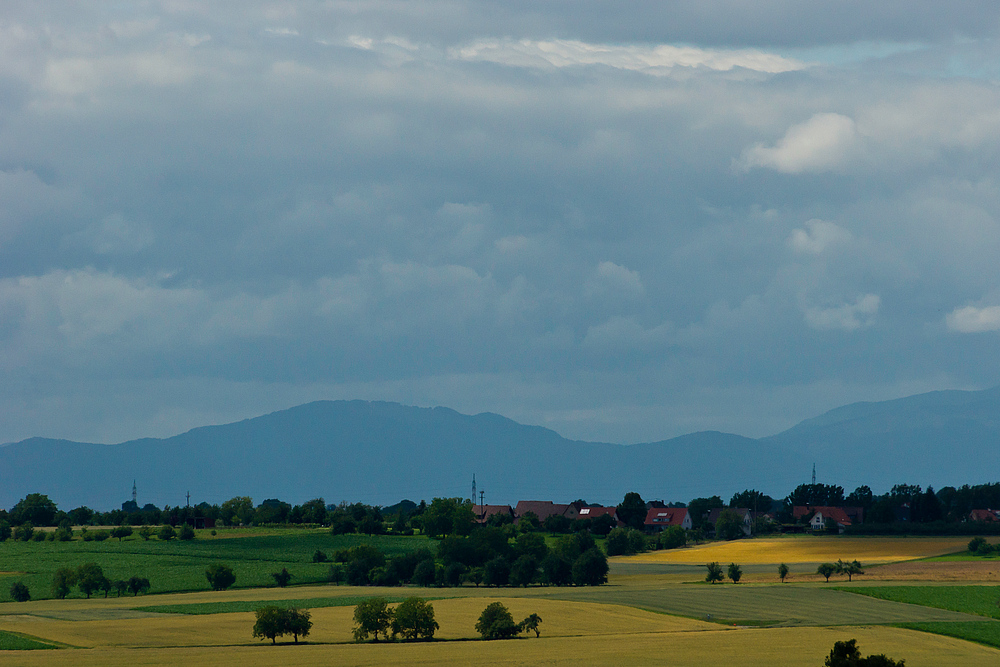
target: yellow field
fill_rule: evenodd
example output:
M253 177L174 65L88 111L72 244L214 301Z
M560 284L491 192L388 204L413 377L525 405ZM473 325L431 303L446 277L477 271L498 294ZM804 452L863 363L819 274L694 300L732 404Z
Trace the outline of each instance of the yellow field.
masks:
M908 665L944 667L1000 664L1000 651L950 638L894 628L870 627L842 627L832 628L749 629L696 632L655 632L624 637L611 633L572 637L547 637L495 642L444 642L428 644L330 645L277 646L201 647L167 649L104 649L45 651L0 652L0 664L16 666L54 666L83 667L181 664L193 667L255 666L280 664L292 666L327 665L385 666L471 664L483 667L506 665L591 665L597 667L628 665L639 667L668 664L674 667L705 667L710 665L788 667L820 665L835 641L856 638L863 653L882 653L906 660ZM603 622L600 615L589 618L588 625L599 629Z
M649 552L635 556L612 559L624 562L702 564L715 561L725 564L731 562L743 564L813 563L832 562L841 559L848 561L856 559L867 565L903 561L957 552L967 548L968 538L912 538L880 537L876 538L848 537L824 537L804 536L800 537L760 538L727 542L712 542L686 548Z
M72 620L25 615L0 616L0 629L29 635L77 647L94 648L222 646L253 645L261 643L250 635L255 615L249 612L217 614L199 616L171 614L138 614L134 612L119 618L95 620ZM477 618L488 603L499 600L509 608L516 621L536 612L543 618L541 629L543 636L631 635L646 633L720 631L720 625L649 612L625 606L525 598L485 598L478 597L432 601L441 630L435 636L444 639L468 639L477 637L474 627ZM309 640L324 643L352 641L353 607L332 607L311 610L314 627ZM100 610L89 610L76 617L83 619Z

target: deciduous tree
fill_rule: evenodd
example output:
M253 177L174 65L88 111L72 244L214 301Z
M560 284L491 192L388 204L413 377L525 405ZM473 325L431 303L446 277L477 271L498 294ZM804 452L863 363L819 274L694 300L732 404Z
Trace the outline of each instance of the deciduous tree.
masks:
M439 626L435 619L434 612L432 605L420 598L410 597L403 601L393 610L391 624L392 636L401 635L404 640L431 639Z
M781 582L784 583L785 580L789 573L789 567L785 563L781 563L778 567L778 571Z
M482 638L486 640L505 639L512 638L518 634L519 628L514 622L509 610L500 602L493 602L486 607L480 616L475 626L475 630L481 634Z
M371 637L377 642L380 633L388 640L388 633L392 618L392 614L388 607L387 599L380 597L375 597L364 600L355 607L354 616L355 627L353 633L355 641L362 641Z
M712 562L707 564L706 563L707 572L705 581L709 583L722 582L725 577L721 565L717 562Z

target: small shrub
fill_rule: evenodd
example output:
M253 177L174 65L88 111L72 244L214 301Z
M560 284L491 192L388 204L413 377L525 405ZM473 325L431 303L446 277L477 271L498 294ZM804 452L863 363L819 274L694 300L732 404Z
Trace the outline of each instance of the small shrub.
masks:
M195 539L196 535L194 528L190 524L184 523L181 527L178 534L179 539L187 541Z
M214 529L213 529L210 531L210 535L214 537L215 536L217 535L217 531Z
M92 534L92 539L99 542L105 541L111 537L110 533L105 530L95 530L88 534Z
M208 567L205 572L207 580L213 590L218 591L226 590L235 582L236 578L232 570L228 565L222 564L213 564Z
M13 530L12 536L15 541L22 541L26 542L32 539L35 532L34 528L31 524L27 522L15 527Z
M319 563L328 562L328 557L322 550L317 549L314 553L312 559L312 563Z
M30 593L28 587L23 582L19 581L11 585L10 590L10 595L13 600L17 602L23 602L30 601Z
M148 541L154 533L153 529L148 526L142 526L137 532L144 541Z
M45 541L47 536L46 532L38 530L36 530L33 534L31 539L36 542Z
M164 524L157 532L157 536L159 540L168 541L176 537L176 533L173 527L168 524Z
M274 579L278 587L282 587L283 588L287 586L293 576L283 567L281 571L270 574Z

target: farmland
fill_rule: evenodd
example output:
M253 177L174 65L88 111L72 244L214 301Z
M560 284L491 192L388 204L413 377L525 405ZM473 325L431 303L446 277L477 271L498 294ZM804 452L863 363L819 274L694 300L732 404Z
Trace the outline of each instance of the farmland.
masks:
M426 538L352 535L331 536L328 531L311 529L282 529L218 530L216 537L208 531L197 531L197 538L189 541L142 540L135 536L125 540L50 542L24 542L8 541L0 545L0 596L0 600L7 599L8 588L14 581L23 580L35 597L48 596L53 575L60 567L76 567L85 562L96 562L110 578L126 578L137 575L149 578L156 593L203 590L207 587L204 572L209 564L223 562L233 567L237 587L259 587L273 584L272 573L286 567L294 574L294 584L326 581L329 565L311 562L317 548L327 553L359 544L375 544L387 555L415 549L418 543L427 544Z
M714 561L752 564L803 563L816 563L857 559L868 564L886 563L938 556L964 550L969 538L849 537L837 536L819 539L814 536L785 536L760 538L727 542L710 542L683 549L650 552L630 558L631 562L701 564Z
M490 588L467 585L449 588L357 587L322 583L326 565L312 563L312 553L372 542L391 554L430 544L424 538L343 536L307 529L224 533L213 539L208 533L189 543L152 541L4 543L0 548L2 570L26 573L5 576L5 581L36 581L43 597L54 569L94 560L114 577L140 572L154 583L153 595L0 603L0 646L11 650L0 655L4 664L28 665L239 664L451 664L473 660L478 664L662 664L666 654L675 665L820 665L834 641L857 637L862 650L906 659L908 665L974 665L999 662L1000 622L993 620L996 588L989 586L954 587L930 581L871 586L882 567L870 567L860 582L849 585L839 577L827 584L806 575L815 559L856 558L916 566L927 562L905 560L957 551L966 543L962 539L806 537L744 540L613 559L608 585L597 587L554 587ZM353 644L353 608L361 599L380 594L394 603L415 594L432 602L440 628L432 644ZM262 644L250 636L254 610L265 603L311 609L314 627L304 646ZM474 626L479 613L491 601L503 601L517 620L535 612L542 617L541 634L507 642L478 642ZM707 558L747 563L749 583L705 585L703 561ZM208 591L203 569L212 562L229 562L237 573L237 589ZM269 574L284 565L295 575L292 588L275 588ZM775 561L797 564L789 584L777 583ZM22 650L55 646L58 650Z

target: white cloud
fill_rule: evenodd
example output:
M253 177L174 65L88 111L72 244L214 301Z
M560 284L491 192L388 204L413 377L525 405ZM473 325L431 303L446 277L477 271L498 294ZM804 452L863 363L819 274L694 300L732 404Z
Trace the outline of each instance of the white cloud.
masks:
M587 290L589 294L603 294L610 293L637 297L642 296L645 290L638 272L609 261L601 261L598 266L594 277L587 283Z
M812 219L804 223L805 229L794 229L787 240L788 246L797 253L819 254L832 245L847 243L853 239L853 235L847 230L833 223L817 219Z
M846 303L838 306L824 308L812 307L805 310L805 320L810 327L820 330L829 330L838 329L846 331L852 331L864 326L871 324L880 307L880 297L873 294L866 294L858 297L853 304Z
M120 214L113 214L93 223L83 230L65 238L63 242L66 246L84 245L90 248L95 252L103 255L126 254L133 254L151 245L155 239L155 235L149 225L130 221Z
M759 143L744 150L740 158L736 162L736 166L743 170L759 167L771 168L783 173L796 174L806 172L821 172L838 170L857 157L860 151L860 143L854 120L846 116L834 113L822 113L814 115L806 122L790 127L782 138L772 147Z
M981 308L967 306L961 308L957 308L946 316L946 323L949 330L961 333L976 333L1000 330L1000 306L989 306Z
M485 61L519 67L560 67L598 65L655 74L666 73L675 67L702 68L728 72L736 67L767 73L776 73L797 70L806 67L801 62L757 50L730 50L708 49L686 46L659 45L655 46L598 44L574 40L555 40L545 41L498 39L487 39L449 50L449 55L455 59L471 61Z
M586 349L603 352L626 351L640 349L647 349L666 345L673 328L668 322L649 329L645 328L633 319L615 316L602 323L589 327L581 344Z

